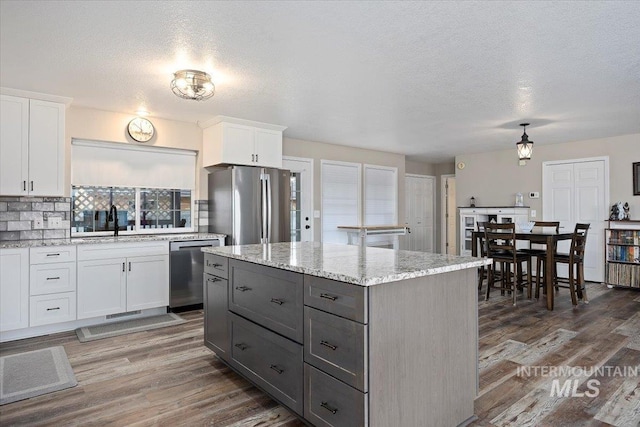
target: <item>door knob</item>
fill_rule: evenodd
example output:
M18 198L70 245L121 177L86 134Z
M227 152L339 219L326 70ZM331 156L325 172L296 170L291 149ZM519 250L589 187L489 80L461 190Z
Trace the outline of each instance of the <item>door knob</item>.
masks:
M306 229L310 229L310 225L306 225L305 228Z

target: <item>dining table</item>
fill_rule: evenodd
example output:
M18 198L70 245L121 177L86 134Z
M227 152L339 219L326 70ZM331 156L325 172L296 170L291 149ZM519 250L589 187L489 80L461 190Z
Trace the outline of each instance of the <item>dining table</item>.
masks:
M553 310L554 306L554 295L553 288L554 268L555 264L554 257L557 246L557 242L564 240L572 240L574 232L555 232L555 230L546 230L546 229L526 231L516 229L515 235L516 240L525 241L536 244L544 244L546 248L544 279L544 284L546 292L546 305L548 310ZM478 253L479 238L484 235L484 231L474 231L472 234L472 256L477 257Z

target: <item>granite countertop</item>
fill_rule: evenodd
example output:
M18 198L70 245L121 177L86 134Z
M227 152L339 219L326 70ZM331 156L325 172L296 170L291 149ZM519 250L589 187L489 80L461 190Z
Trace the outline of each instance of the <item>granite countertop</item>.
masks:
M315 242L294 242L286 243L263 244L202 248L203 252L210 253L282 269L345 282L363 286L367 286L477 267L490 264L490 260L466 256L458 256L350 245L326 244Z
M216 239L227 237L223 234L207 233L177 233L175 234L132 235L108 236L82 237L73 238L53 239L21 240L19 241L0 241L0 248L21 248L53 246L84 244L117 243L139 242L152 241L180 241Z

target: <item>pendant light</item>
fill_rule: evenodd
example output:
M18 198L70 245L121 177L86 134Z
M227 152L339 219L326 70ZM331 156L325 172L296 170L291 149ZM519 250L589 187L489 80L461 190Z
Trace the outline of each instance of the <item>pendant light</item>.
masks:
M524 130L521 141L516 143L519 160L530 160L532 153L533 145L533 141L528 140L528 136L526 133L526 127L530 123L521 123L520 126L523 126Z

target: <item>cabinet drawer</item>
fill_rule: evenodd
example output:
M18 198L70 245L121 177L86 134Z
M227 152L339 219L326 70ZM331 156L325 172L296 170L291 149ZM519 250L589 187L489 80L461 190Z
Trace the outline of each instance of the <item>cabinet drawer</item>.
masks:
M82 244L78 246L78 250L77 257L78 261L110 259L124 257L135 257L144 256L165 255L169 255L169 241L151 241L149 242L104 243L94 244Z
M305 395L304 418L316 426L348 427L368 425L368 395L353 388L328 375L306 363L304 367Z
M229 263L229 306L230 310L297 342L302 344L303 336L303 299L302 295L303 283L302 274L231 259Z
M69 262L65 263L49 264L30 265L30 295L39 295L63 292L76 292L76 262Z
M352 386L364 392L368 391L367 376L365 375L368 357L367 346L367 327L368 326L305 306L305 331L304 356L305 362L309 363Z
M367 288L365 287L313 276L304 275L304 286L305 290L304 299L304 304L321 310L363 323L368 323L367 304Z
M229 259L222 256L206 253L204 255L204 272L221 278L228 279L228 267Z
M30 264L43 264L76 261L76 245L71 246L42 247L34 248L30 248Z
M229 354L228 307L228 284L227 280L223 279L204 273L204 306L205 310L204 317L204 329L205 345L216 353L217 356L224 360L228 360Z
M302 416L303 408L302 402L303 394L303 365L302 346L278 335L234 314L230 313L231 355L233 365L259 386Z
M33 296L30 299L30 327L76 320L76 292L68 292L56 294Z

